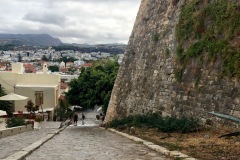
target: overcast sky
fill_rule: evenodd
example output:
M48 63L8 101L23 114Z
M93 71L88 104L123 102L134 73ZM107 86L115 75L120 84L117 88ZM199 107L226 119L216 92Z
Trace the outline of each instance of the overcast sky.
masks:
M39 34L46 33L59 38L65 43L87 43L91 44L102 43L127 43L132 30L133 26L140 4L140 0L1 0L0 11L0 33L25 34Z

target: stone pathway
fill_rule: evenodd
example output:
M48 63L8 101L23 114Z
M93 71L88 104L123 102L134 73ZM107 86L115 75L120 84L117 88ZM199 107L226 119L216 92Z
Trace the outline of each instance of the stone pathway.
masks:
M0 138L0 159L3 159L22 149L43 138L49 134L47 133L51 133L56 130L57 130L60 125L60 123L58 122L44 122L39 124L39 129L36 129L32 131L24 132L20 134L15 135L2 138Z
M39 148L24 159L29 160L47 160L45 159L54 160L64 160L68 159L75 160L169 160L165 156L161 155L142 144L137 143L133 141L116 134L104 129L99 128L96 126L102 122L100 121L96 121L95 118L97 113L91 111L83 113L87 116L86 117L85 125L83 126L80 119L77 126L70 125L61 132L45 143ZM81 117L81 113L79 113L79 117Z
M59 130L60 122L43 122L39 124L35 130L3 138L0 139L0 159L8 159L15 160L24 158L26 160L64 160L68 159L77 160L169 160L165 156L160 154L155 151L150 149L141 143L137 143L124 137L104 129L96 127L102 122L95 120L96 113L89 111L91 112L85 112L86 119L84 127L79 119L78 127L71 125L64 129Z
M44 144L30 155L26 157L26 160L44 160L48 159L53 160L64 160L68 159L77 160L167 160L166 156L160 155L154 151L141 144L136 143L130 140L118 135L108 131L109 130L102 129L95 127L70 126L55 136L50 140Z

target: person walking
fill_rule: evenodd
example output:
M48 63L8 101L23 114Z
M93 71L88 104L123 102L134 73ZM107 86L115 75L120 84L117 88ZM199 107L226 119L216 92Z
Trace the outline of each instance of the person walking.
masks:
M86 124L85 123L84 120L85 120L85 116L82 112L82 125Z
M104 113L101 118L102 122L103 125L104 123L105 117Z
M74 125L77 126L78 116L78 114L76 112L74 115Z

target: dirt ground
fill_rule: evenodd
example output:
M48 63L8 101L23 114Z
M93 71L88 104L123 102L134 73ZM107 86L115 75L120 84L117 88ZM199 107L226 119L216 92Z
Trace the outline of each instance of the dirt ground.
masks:
M220 136L234 132L239 131L239 129L230 129L225 127L217 128L212 127L208 127L201 131L193 133L182 134L178 133L174 133L168 134L160 132L155 129L142 129L136 128L130 132L128 129L123 131L149 141L154 142L154 143L165 147L171 150L177 150L192 157L196 158L200 160L240 160L240 136L236 136L228 138L217 138Z

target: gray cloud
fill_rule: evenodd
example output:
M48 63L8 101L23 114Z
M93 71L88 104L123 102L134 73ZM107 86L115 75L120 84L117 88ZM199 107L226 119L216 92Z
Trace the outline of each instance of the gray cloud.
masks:
M62 15L55 14L49 13L51 14L44 14L32 13L28 13L22 18L25 20L36 22L38 22L46 24L50 24L61 25L65 23L66 19L66 17Z
M46 33L59 38L64 42L69 43L91 43L89 44L98 43L127 43L129 37L131 32L138 9L141 0L10 0L2 0L2 4L0 7L1 23L0 28L0 32L5 33L18 33L22 34L31 33Z

